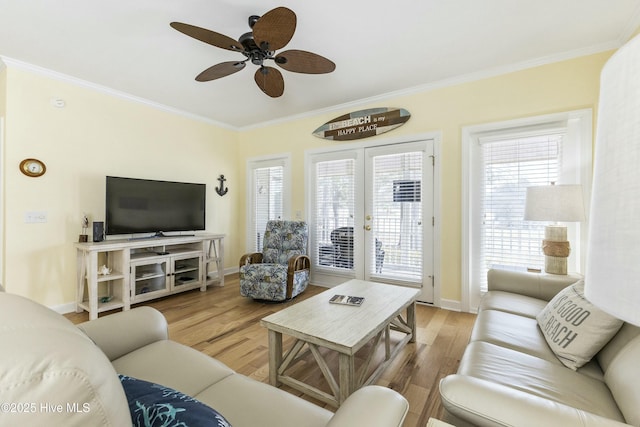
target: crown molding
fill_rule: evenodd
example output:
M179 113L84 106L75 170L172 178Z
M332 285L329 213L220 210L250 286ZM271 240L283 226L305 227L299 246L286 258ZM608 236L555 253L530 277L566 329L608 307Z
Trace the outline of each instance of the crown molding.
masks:
M3 63L8 67L11 67L30 72L77 86L94 90L101 93L142 104L155 109L185 117L190 119L207 123L229 130L238 131L238 128L225 123L201 116L168 106L137 96L78 78L62 73L28 63L8 57L0 55L0 71Z
M621 46L627 42L637 34L640 34L640 5L637 5L635 12L631 16L626 25L622 29L618 40Z
M161 104L117 90L90 82L48 69L0 55L0 71L3 63L8 67L14 67L79 86L95 90L102 93L140 103L160 110L207 123L229 130L240 132L250 131L330 113L342 112L369 104L374 104L394 98L404 97L481 80L580 57L617 49L624 44L637 28L636 23L640 23L640 7L627 28L623 29L617 40L588 47L538 58L504 66L491 68L420 85L396 91L389 92L328 107L245 126L235 126Z
M617 49L627 41L616 40L613 41L580 49L569 51L525 61L500 67L496 67L433 82L357 100L325 108L285 117L239 128L239 131L253 130L333 112L343 112L347 110L399 97L410 96L421 93L481 80L554 63Z

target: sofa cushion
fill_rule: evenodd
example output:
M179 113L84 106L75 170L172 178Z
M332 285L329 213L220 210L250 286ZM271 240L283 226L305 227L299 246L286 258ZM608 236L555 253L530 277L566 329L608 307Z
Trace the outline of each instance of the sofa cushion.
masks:
M622 327L623 322L599 309L586 299L584 295L584 281L580 280L557 294L546 306L537 317L538 323L547 342L560 361L566 366L574 370L580 367L590 360L616 333Z
M134 427L171 427L188 426L211 427L227 427L231 426L225 418L215 410L192 397L168 387L123 375L119 375L124 390L127 397L130 412Z
M325 426L332 416L332 412L300 399L294 395L238 374L221 362L191 348L172 341L159 341L130 353L112 362L118 373L130 376L170 387L195 398L220 412L232 425L241 426L259 425L321 427ZM275 407L288 408L283 411L274 410Z
M224 414L231 424L239 426L288 426L325 427L332 417L333 413L310 402L300 399L295 395L239 374L235 374L226 378L194 396L199 400L212 406Z
M483 310L478 315L469 341L482 341L487 342L514 350L540 358L552 363L560 365L560 362L548 345L545 339L537 325L536 319L494 310Z
M233 375L235 372L222 363L196 350L173 341L163 340L145 346L111 362L118 373L130 376L170 387L191 396L195 396L204 389L228 376ZM183 363L186 359L190 363Z
M527 317L534 318L545 308L547 301L523 295L515 294L510 292L500 291L488 291L483 297L480 303L478 312L485 310L496 310Z
M606 384L599 380L568 369L560 363L554 363L510 349L485 342L475 341L468 345L460 362L458 374L472 377L508 387L523 392L608 418L625 422L610 391Z
M514 294L527 296L547 301L551 300L559 291L572 284L577 280L575 275L563 275L547 274L496 269L490 269L487 274L487 285L489 291L502 291Z

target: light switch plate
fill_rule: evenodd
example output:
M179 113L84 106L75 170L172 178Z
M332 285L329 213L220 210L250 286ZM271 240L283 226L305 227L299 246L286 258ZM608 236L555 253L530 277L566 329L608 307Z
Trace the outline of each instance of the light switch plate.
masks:
M45 211L30 211L25 213L24 218L24 222L27 223L46 223L47 221L47 212Z

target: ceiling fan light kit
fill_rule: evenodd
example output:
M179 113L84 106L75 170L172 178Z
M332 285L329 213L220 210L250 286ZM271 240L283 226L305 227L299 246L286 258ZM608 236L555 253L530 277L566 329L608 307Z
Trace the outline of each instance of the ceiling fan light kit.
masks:
M292 38L296 28L297 20L295 13L286 7L278 7L266 13L262 16L253 15L248 18L248 24L252 31L242 34L237 41L225 35L199 27L179 22L171 22L171 27L191 37L216 47L241 53L246 59L239 61L228 61L213 65L196 76L196 81L203 82L214 80L233 74L245 68L247 61L259 67L254 74L254 79L259 88L270 97L280 97L284 92L284 78L277 68L265 65L266 61L272 61L282 69L292 72L307 74L322 74L329 73L335 70L335 64L330 60L320 55L307 51L292 49L276 54L276 51L286 46Z

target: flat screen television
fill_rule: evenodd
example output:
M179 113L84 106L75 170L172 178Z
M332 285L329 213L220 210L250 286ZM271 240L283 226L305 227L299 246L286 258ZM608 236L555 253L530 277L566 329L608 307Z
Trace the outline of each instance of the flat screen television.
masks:
M165 232L194 231L205 229L206 184L163 181L142 179L106 176L105 235L116 235L146 233L154 233L160 237Z

